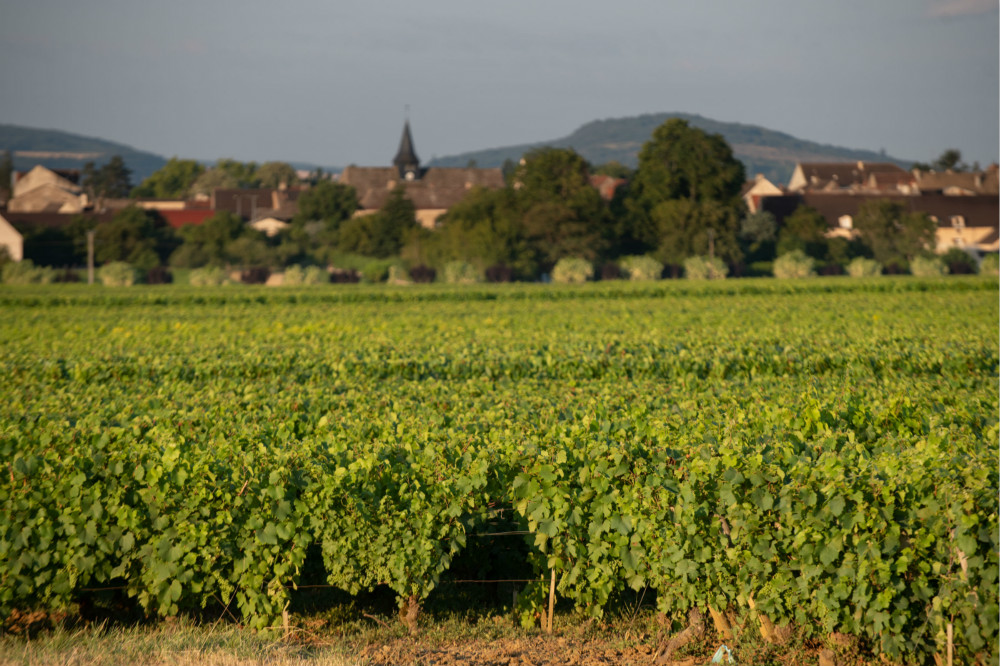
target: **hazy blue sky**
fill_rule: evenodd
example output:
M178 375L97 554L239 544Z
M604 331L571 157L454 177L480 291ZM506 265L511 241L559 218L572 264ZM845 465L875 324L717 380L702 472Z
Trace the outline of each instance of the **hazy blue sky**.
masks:
M992 162L1000 152L997 0L729 0L606 0L477 2L469 0L287 0L171 0L157 3L134 0L0 0L0 122L59 129L109 139L168 156L304 161L328 165L386 165L395 155L407 103L418 154L423 160L466 151L563 137L589 120L667 111L696 113L717 120L757 124L802 138L851 148L884 149L897 158L929 161L951 146L960 149L967 161Z

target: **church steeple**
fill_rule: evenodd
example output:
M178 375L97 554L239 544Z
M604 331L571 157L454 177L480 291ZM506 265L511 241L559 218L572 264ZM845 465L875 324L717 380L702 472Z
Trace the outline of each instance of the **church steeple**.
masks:
M398 169L400 178L408 180L415 180L419 178L420 174L420 164L419 159L415 153L408 120L406 119L398 151L393 161L394 166Z

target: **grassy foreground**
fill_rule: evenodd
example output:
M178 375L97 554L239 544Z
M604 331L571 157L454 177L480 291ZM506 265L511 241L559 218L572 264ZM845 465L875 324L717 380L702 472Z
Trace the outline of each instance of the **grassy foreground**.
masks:
M401 626L384 624L374 618L333 625L319 615L293 618L288 634L258 632L230 624L177 619L146 625L121 625L101 623L75 628L57 627L29 637L7 634L0 637L0 664L97 666L150 665L245 666L249 665L374 666L393 664L575 664L582 666L605 664L653 664L657 651L671 636L649 608L597 623L573 613L557 614L553 634L519 628L509 614L436 615L417 637L408 636ZM837 666L861 666L872 656L854 645L825 645L813 642L793 642L778 648L763 641L751 621L737 626L735 638L727 643L736 663L761 665L818 664L821 652L834 656ZM682 649L668 664L691 666L708 663L724 642L709 628L702 637Z

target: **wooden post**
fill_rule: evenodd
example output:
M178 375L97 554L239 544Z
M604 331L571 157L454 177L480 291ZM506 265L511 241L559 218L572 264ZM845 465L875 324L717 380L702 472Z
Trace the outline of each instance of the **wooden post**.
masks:
M87 248L88 256L87 254L88 270L88 285L93 285L94 281L94 248L95 230L89 230L86 232L87 240Z
M551 571L547 623L547 633L551 634L553 630L553 618L556 581L556 574L554 568Z
M733 641L733 636L731 626L723 613L716 610L711 604L708 607L716 629L722 639L729 641Z
M947 645L947 666L953 666L953 623L949 622L946 627Z
M283 610L282 614L284 637L287 640L290 634L290 626L289 613L287 608Z

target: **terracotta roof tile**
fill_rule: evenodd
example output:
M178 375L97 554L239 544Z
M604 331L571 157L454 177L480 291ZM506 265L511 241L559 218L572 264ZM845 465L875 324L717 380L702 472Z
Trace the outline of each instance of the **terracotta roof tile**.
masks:
M501 169L457 168L443 168L435 167L424 169L419 179L410 181L400 179L396 167L363 167L349 166L342 171L339 182L355 188L361 208L369 210L378 209L384 205L390 193L399 184L405 188L407 196L418 210L432 209L437 210L450 208L459 202L472 187L499 188L505 186Z

